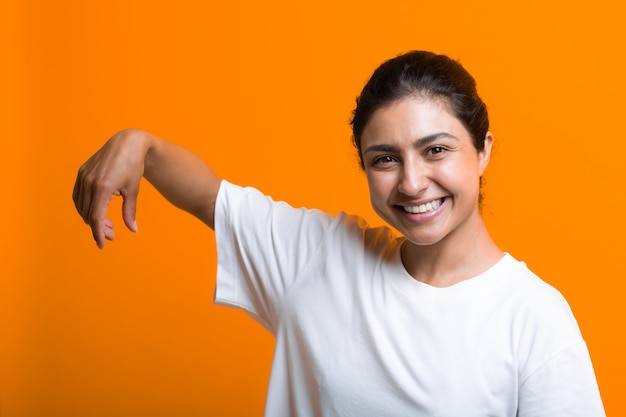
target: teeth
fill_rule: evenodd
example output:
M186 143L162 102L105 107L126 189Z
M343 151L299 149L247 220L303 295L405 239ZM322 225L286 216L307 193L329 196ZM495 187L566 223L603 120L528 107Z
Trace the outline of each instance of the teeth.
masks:
M433 210L438 208L442 203L444 199L439 199L417 206L403 206L404 210L409 213L425 213Z

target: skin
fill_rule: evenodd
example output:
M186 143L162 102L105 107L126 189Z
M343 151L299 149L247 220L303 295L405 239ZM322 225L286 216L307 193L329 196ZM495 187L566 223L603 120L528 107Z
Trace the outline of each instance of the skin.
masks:
M407 239L402 249L402 261L407 271L414 279L433 286L446 287L477 275L494 265L503 255L487 232L478 207L479 179L488 165L493 139L491 133L486 134L484 150L478 152L474 147L469 134L462 124L449 110L446 101L410 96L384 107L374 113L365 128L361 139L362 151L372 204L376 212ZM106 241L114 238L113 222L106 217L108 205L114 196L123 196L122 214L125 225L132 231L137 232L135 216L140 181L143 176L171 203L195 216L213 229L215 203L221 180L204 161L188 150L141 130L130 129L117 133L79 169L73 193L76 209L90 227L97 246L102 249ZM407 213L402 207L422 205L434 201L443 202L437 209L422 214Z
M123 196L122 214L124 222L131 231L137 232L135 214L140 181L143 175L171 203L197 217L213 229L215 201L221 180L204 161L188 150L143 131L135 129L129 129L120 132L115 135L79 169L73 192L73 198L76 208L86 224L90 226L97 245L100 249L104 248L105 240L113 240L114 234L113 223L106 216L108 206L113 196Z
M433 286L446 287L476 276L493 266L503 255L490 236L482 219L478 205L479 179L488 165L493 139L491 132L486 135L484 149L479 152L475 149L470 135L461 122L451 112L445 100L410 96L379 109L374 113L363 131L361 140L362 152L373 208L385 221L407 238L402 250L402 259L407 272L417 280ZM424 213L406 213L404 206L415 207L434 202L442 205Z

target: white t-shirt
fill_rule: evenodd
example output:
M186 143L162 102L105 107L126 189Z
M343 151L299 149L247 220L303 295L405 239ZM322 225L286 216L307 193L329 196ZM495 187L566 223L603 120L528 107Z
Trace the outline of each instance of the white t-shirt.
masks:
M216 303L242 308L277 337L266 407L267 417L293 416L494 417L567 416L596 417L605 416L588 351L568 304L560 294L508 254L485 273L447 288L437 288L415 281L403 267L398 251L404 239L395 237L388 228L369 228L362 219L341 214L332 216L316 210L295 209L282 202L275 202L252 188L243 188L222 181L216 205L215 227L218 252Z

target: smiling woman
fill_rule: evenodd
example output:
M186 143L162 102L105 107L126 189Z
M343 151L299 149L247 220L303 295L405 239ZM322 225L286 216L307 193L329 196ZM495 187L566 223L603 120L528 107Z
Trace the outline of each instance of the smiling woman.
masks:
M205 163L189 151L140 130L120 131L80 168L73 195L77 210L91 227L98 246L113 238L112 224L106 217L107 206L113 195L124 196L123 215L126 226L135 231L135 205L141 177L148 179L170 202L196 216L215 231L218 253L216 303L244 309L277 338L266 408L267 416L347 416L382 415L405 416L565 416L598 417L605 416L588 350L568 305L560 293L495 244L482 220L479 209L480 179L488 164L493 142L485 105L477 95L474 80L461 65L442 55L418 51L391 59L378 68L359 97L352 122L354 137L368 181L373 208L400 236L387 227L370 228L362 218L343 214L332 216L317 210L297 209L262 194L256 189L240 187L218 177Z
M414 279L437 286L448 286L481 273L497 262L503 255L490 237L480 215L478 203L480 177L487 166L493 139L488 132L481 142L482 150L476 151L470 135L459 120L452 115L443 101L417 97L411 95L374 112L362 135L361 141L372 204L378 215L408 239L403 250L403 262ZM439 260L436 264L426 264L423 260L427 253L436 253Z

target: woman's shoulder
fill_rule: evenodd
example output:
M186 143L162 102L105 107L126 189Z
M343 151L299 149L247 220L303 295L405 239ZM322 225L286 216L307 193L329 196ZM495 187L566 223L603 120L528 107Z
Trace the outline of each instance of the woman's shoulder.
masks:
M251 223L256 224L263 223L279 235L284 234L297 233L301 238L305 238L304 234L312 233L318 239L323 238L330 246L355 244L365 248L369 251L385 251L396 246L398 238L392 229L384 225L371 226L367 220L362 216L341 211L337 213L329 213L316 207L297 207L285 201L265 193L254 187L237 185L222 179L217 201L216 218L220 221Z
M506 293L516 307L516 315L527 325L534 323L538 325L559 323L566 324L577 332L577 325L569 304L560 291L536 274L523 262L519 261L509 254L505 254L505 268L508 272L506 276L507 282Z
M530 269L526 262L518 260L514 256L507 252L502 260L501 265L502 273L506 274L509 280L509 284L522 294L532 293L536 296L541 295L548 297L552 297L563 298L558 290L543 279Z

